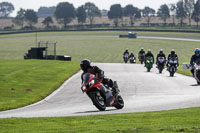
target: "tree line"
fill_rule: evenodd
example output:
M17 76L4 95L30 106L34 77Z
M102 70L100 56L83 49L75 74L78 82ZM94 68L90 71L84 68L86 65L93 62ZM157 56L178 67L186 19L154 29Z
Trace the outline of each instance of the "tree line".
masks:
M113 21L114 24L117 28L119 25L119 20L123 18L124 17L128 17L130 18L130 22L129 22L131 26L134 26L136 20L141 18L141 17L145 18L148 27L150 24L152 18L156 16L161 18L163 21L163 26L167 26L167 19L171 17L172 17L173 23L172 25L175 26L176 25L175 20L176 17L179 21L181 28L184 24L184 19L187 18L189 26L191 26L191 20L193 19L196 23L197 27L200 20L200 0L180 0L176 3L170 4L169 5L165 4L161 5L159 9L157 11L149 7L148 6L143 9L140 9L131 4L127 5L128 6L123 7L119 4L117 4L111 5L110 9L107 14L108 18ZM58 22L58 23L63 24L64 28L66 28L69 23L74 19L77 18L77 20L79 24L83 24L85 23L87 18L89 19L90 25L92 25L95 17L101 17L101 12L100 10L94 3L88 2L83 5L82 5L76 9L74 8L73 4L66 2L62 2L57 5L55 9L54 16ZM25 22L32 28L34 23L35 25L38 21L38 17L37 14L38 13L33 10L29 9L27 10L21 9L17 12L17 16L13 19L13 23L17 25L19 25L23 28ZM6 2L2 2L1 4L0 2L0 17L8 17L14 10L14 6L10 3ZM53 23L53 19L50 17L46 17L43 22L43 24L47 26L48 28L51 23Z

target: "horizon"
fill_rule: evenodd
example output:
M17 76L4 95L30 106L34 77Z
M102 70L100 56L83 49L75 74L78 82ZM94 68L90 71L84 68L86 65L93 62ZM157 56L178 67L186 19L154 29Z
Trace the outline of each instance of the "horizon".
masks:
M180 0L177 0L140 0L125 0L123 1L119 0L102 2L101 0L79 0L75 1L71 0L56 0L58 1L52 0L32 0L26 1L28 0L6 0L1 2L7 2L12 3L15 8L15 9L11 15L9 16L14 17L15 17L20 8L27 9L32 9L37 12L40 7L47 7L56 6L61 2L68 2L74 5L75 8L77 8L82 5L86 3L87 2L91 2L95 4L100 10L107 9L105 10L109 10L111 5L116 4L121 4L122 7L124 7L129 4L133 4L132 5L141 9L142 9L146 6L148 6L156 10L157 11L159 7L163 4L167 4L175 3Z

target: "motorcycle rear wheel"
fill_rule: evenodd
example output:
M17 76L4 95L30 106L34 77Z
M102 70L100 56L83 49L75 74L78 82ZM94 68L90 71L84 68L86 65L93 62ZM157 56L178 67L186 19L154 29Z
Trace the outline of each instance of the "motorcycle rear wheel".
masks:
M96 107L97 108L101 111L105 111L106 107L106 105L105 100L103 96L100 95L102 94L98 91L96 91L91 93L90 92L90 97L93 103Z
M114 107L118 109L122 109L124 107L124 103L123 99L119 94L116 100L117 100L117 103Z
M172 72L170 72L170 76L173 77L174 75L174 73Z

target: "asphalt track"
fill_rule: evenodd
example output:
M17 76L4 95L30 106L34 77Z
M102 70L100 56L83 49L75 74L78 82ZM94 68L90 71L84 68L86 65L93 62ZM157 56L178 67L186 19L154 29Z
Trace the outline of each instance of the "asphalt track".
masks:
M120 110L116 110L116 109L112 107L108 107L106 111L101 112L96 109L92 104L91 100L84 94L80 91L81 82L80 77L82 72L79 72L73 76L68 80L58 89L49 96L43 100L37 103L24 107L17 109L0 112L0 118L21 117L47 117L68 116L72 116L104 114L122 113L139 112L158 111L176 109L192 107L200 106L200 86L197 86L194 78L186 76L179 74L175 74L175 77L169 77L169 73L164 70L163 74L159 74L157 69L154 67L150 73L146 71L143 65L137 64L130 64L100 63L102 64L96 63L97 66L104 70L107 77L117 81L121 90L121 94L124 100L125 104L124 108ZM161 37L147 37L141 36L137 38L165 39L172 40L176 40L193 41L200 42L200 40L196 39L171 38Z
M47 117L70 116L90 115L103 114L123 113L136 112L159 111L200 106L200 86L196 86L196 81L191 77L186 76L179 74L175 74L175 77L169 77L169 73L164 70L163 74L159 74L157 69L154 67L151 72L146 72L146 68L140 64L128 64L106 63L97 63L92 65L98 66L104 70L107 77L117 81L121 90L121 94L124 99L125 105L123 109L117 110L112 107L108 107L107 110L102 112L95 108L92 103L90 99L84 94L80 91L81 82L80 77L82 72L79 72L73 76L68 80L56 91L51 95L45 99L39 102L32 105L21 108L8 111L0 112L0 118L19 117Z

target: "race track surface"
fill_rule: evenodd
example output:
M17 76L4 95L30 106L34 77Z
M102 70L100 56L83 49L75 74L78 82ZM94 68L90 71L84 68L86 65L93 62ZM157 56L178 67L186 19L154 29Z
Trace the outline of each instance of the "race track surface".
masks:
M169 73L165 71L160 75L155 67L150 72L146 72L144 65L138 64L99 63L94 64L98 66L105 71L105 74L107 77L117 81L120 89L121 89L121 94L124 100L125 104L124 108L120 110L116 110L114 107L109 107L103 112L98 111L86 94L83 94L80 88L81 84L80 76L82 75L80 71L67 81L55 92L45 99L39 102L32 105L17 109L1 112L0 113L0 118L17 117L43 117L66 116L74 116L87 115L106 114L121 113L136 112L159 111L183 108L200 106L200 86L197 86L194 78L175 73L175 77L169 77Z

